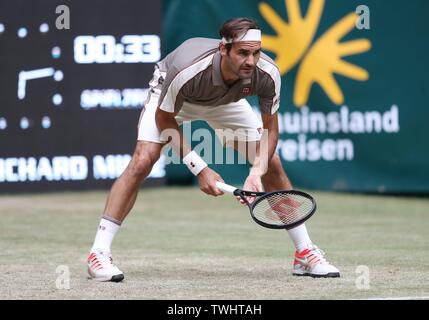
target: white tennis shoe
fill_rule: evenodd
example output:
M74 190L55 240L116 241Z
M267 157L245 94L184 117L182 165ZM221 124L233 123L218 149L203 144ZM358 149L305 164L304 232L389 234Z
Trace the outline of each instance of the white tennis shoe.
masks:
M88 266L88 273L92 279L99 281L106 281L119 282L123 280L124 276L123 272L116 267L113 263L112 255L109 251L102 249L96 249L91 251L89 256L87 260Z
M300 252L296 251L292 274L296 276L305 276L331 278L340 277L340 273L338 269L327 261L324 257L325 253L315 245L309 244L305 249Z

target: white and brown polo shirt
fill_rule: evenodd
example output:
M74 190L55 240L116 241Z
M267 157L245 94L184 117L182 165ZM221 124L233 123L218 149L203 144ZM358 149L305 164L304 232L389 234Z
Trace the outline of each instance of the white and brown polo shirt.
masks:
M161 61L156 64L154 76L150 83L153 92L155 88L160 94L158 105L162 110L169 112L178 112L185 102L201 106L218 106L238 101L249 96L258 96L261 112L268 114L273 114L279 109L281 80L278 68L268 56L262 53L251 78L237 81L231 86L226 85L222 79L220 67L221 57L219 50L219 40L204 38L193 38L186 41L169 54Z

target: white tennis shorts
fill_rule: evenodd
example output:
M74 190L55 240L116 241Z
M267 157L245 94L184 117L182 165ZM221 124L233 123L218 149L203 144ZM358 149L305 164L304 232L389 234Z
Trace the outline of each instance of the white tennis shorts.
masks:
M252 109L246 99L242 99L236 102L218 106L203 106L192 104L185 102L182 108L176 117L179 127L184 121L201 120L206 121L215 131L218 136L225 129L234 134L223 135L223 141L228 143L228 140L245 141L260 141L263 126L259 118ZM155 113L158 106L158 102L161 90L152 88L149 98L144 107L141 113L138 128L138 140L161 143L160 134L155 121Z

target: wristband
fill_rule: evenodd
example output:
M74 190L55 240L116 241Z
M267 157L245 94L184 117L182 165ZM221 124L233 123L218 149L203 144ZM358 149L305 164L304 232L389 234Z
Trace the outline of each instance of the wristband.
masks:
M195 151L190 151L183 159L183 163L187 165L188 169L196 176L206 167L208 166L205 162Z

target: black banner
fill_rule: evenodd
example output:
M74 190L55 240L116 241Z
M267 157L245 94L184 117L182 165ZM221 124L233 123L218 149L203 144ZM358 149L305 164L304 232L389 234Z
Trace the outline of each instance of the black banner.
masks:
M107 187L120 175L130 159L135 145L139 116L147 95L148 83L152 76L154 64L161 59L161 21L160 2L156 1L65 1L5 1L0 2L0 192L29 191ZM160 182L166 173L161 160L155 166L150 177Z

